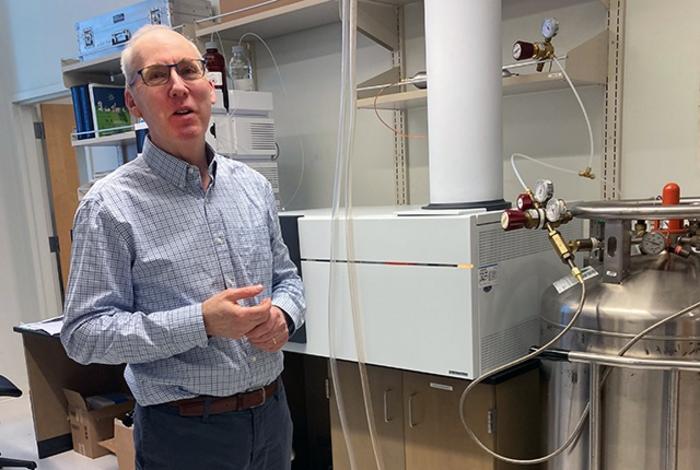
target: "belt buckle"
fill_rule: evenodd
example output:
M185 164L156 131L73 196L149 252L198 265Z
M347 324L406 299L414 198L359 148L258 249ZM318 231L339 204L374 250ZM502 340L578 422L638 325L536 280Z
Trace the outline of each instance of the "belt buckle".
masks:
M250 406L250 408L257 408L261 406L265 403L267 398L266 393L265 387L261 387L258 389L254 391L256 392L260 391L261 393L261 399L260 403Z

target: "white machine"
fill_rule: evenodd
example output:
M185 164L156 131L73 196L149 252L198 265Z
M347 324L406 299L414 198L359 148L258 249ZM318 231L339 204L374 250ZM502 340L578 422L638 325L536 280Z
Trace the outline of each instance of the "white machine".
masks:
M229 112L224 107L221 99L217 98L217 103L213 106L210 129L206 136L206 140L218 153L245 163L262 174L270 181L277 199L279 202L279 184L278 167L276 159L279 153L276 141L274 121L272 118L273 102L272 94L268 92L254 92L235 90L229 90Z
M363 321L365 361L370 364L470 379L526 354L530 346L539 344L539 300L545 289L555 280L568 273L551 251L548 239L536 230L530 233L504 232L499 222L506 204L502 199L501 86L501 3L490 0L425 0L428 103L430 202L427 208L396 214L394 208L354 208L352 212L354 256L349 261L344 241L336 250L340 260L335 266L339 288L332 295L336 311L335 355L340 359L357 360L346 262L353 262L357 270L359 304ZM306 344L288 344L286 350L329 357L329 284L332 211L305 211L298 221L300 260L307 299ZM581 223L565 226L567 239L581 238ZM464 44L476 46L465 55Z
M482 210L393 212L393 208L354 208L353 216L355 259L367 363L446 376L472 379L476 376L520 356L539 341L539 299L544 290L557 278L566 275L566 269L551 253L549 242L537 231L504 232L499 224L501 211L487 212ZM328 309L331 214L329 210L310 210L298 220L301 265L307 300L306 344L288 344L285 350L329 357ZM333 293L337 307L335 348L338 359L357 360L347 279L346 250L344 240L338 250L341 261L335 267L342 290ZM581 224L567 224L567 237L578 238L581 230Z

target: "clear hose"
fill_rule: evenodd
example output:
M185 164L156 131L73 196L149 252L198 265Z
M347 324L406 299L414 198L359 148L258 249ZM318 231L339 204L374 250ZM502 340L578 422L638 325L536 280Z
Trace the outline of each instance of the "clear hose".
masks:
M589 155L587 168L578 172L577 171L546 163L535 159L527 155L520 153L515 153L511 155L511 165L515 175L522 187L527 191L528 187L525 183L518 170L515 163L515 157L522 158L545 167L568 173L592 178L590 171L592 167L594 155L594 142L591 123L585 107L577 90L565 69L557 58L553 56L552 60L556 63L575 97L579 105L585 121L587 129L589 144Z
M378 470L384 469L382 455L378 443L365 361L363 332L364 328L359 303L356 268L353 262L340 263L338 257L342 239L341 222L344 222L347 260L352 262L354 251L352 216L351 183L352 179L350 161L354 132L356 103L355 84L355 60L356 44L357 0L342 0L342 50L341 73L341 95L338 138L331 224L331 248L329 282L329 319L328 324L330 375L338 410L340 422L348 452L351 470L365 470L359 468L351 440L337 366L336 343L336 323L338 304L335 300L335 295L342 287L335 270L347 267L355 342L366 416L369 428L369 436L374 453L375 461ZM344 203L345 206L344 216L340 215Z
M238 45L242 45L245 38L252 37L259 41L266 49L270 57L279 80L282 93L285 98L288 98L287 90L277 60L273 53L271 48L261 36L253 32L245 32L239 39ZM302 138L298 136L297 139L301 154L301 167L299 177L294 191L288 200L281 202L281 207L283 211L294 201L301 187L303 180L305 169L305 159L306 161L305 150ZM277 157L279 157L279 146L278 149L278 153ZM302 134L296 131L297 135Z

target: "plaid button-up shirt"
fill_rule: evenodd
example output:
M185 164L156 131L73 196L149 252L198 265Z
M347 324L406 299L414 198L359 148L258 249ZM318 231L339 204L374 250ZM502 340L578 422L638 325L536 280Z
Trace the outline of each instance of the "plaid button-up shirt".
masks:
M202 189L197 168L159 149L147 139L142 156L122 166L95 184L80 204L74 220L71 268L64 310L65 318L61 338L70 357L81 363L127 364L125 378L138 403L143 406L201 395L226 396L268 384L280 374L283 366L282 352L268 353L257 349L244 338L237 340L207 336L202 317L202 301L227 288L263 284L264 290L260 296L241 303L249 306L267 297L290 316L296 329L302 324L305 310L302 284L281 237L273 191L265 178L245 165L215 154L207 147L211 182L207 191Z

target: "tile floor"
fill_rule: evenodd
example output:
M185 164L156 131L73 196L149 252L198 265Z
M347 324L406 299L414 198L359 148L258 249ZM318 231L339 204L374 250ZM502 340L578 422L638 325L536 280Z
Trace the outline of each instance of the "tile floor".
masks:
M45 459L38 460L29 399L26 394L20 398L15 399L7 398L0 398L0 454L5 457L11 458L33 460L37 463L40 470L118 470L117 461L115 455L108 455L94 460L72 451L65 452Z

